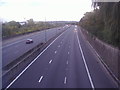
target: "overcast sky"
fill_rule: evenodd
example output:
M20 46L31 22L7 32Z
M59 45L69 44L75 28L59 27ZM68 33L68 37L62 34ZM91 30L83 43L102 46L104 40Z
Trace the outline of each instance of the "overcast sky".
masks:
M45 21L45 17L46 19L46 21L79 21L82 16L83 16L85 12L91 11L94 8L91 8L91 4L92 4L91 0L0 0L0 18L5 21L9 21L13 20L18 21L24 21L29 19L32 18L36 21Z

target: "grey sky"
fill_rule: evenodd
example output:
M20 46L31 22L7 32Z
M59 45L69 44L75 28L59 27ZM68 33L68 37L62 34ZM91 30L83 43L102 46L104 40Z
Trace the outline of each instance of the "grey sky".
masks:
M82 16L83 16L85 12L91 11L94 8L91 8L91 4L92 4L91 0L0 0L0 9L1 13L0 18L3 20L8 21L12 20L21 21L27 20L31 18L32 18L36 21L44 21L46 17L47 22L48 21L79 21Z

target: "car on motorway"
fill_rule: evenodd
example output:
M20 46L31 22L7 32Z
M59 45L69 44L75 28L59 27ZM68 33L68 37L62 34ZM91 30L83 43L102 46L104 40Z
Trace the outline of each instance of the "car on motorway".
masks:
M33 40L31 39L27 39L26 41L26 45L27 44L33 43Z

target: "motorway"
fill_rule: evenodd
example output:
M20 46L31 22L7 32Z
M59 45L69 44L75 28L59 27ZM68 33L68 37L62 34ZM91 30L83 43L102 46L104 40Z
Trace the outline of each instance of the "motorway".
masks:
M6 66L8 64L22 55L26 52L28 51L42 42L45 42L45 40L46 39L46 41L47 41L53 37L57 34L61 32L67 28L67 27L64 26L64 28L62 27L50 29L47 29L46 32L44 31L46 30L42 31L33 33L27 35L19 36L19 37L6 40L3 41L2 54L2 67ZM26 40L29 38L32 38L34 42L35 43L30 44L26 44ZM46 38L45 39L45 33L46 33Z
M81 32L79 27L73 25L63 33L60 35L39 54L23 71L10 83L9 84L6 88L94 88L117 88L117 84L109 74L102 64L101 63L93 50L87 42L83 36L83 35Z

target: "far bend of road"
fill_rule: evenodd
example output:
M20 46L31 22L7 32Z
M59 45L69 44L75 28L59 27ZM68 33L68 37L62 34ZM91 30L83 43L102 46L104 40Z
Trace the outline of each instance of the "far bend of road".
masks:
M22 72L6 87L9 88L94 88L117 88L117 85L109 74L103 66L99 61L96 55L92 49L85 40L81 32L80 28L73 26L70 27L70 28L53 41L46 49L42 51L40 55L38 55Z
M36 32L28 34L29 35L24 35L16 37L11 39L5 40L3 41L2 50L2 67L6 66L8 64L22 55L26 52L28 51L42 42L45 42L45 39L47 39L47 41L53 37L57 34L68 28L69 27L64 26L64 27L55 28L51 29L47 29L45 33L45 30L43 31ZM26 40L30 38L32 38L34 42L35 43L27 44L26 45ZM46 33L46 38L45 36Z

